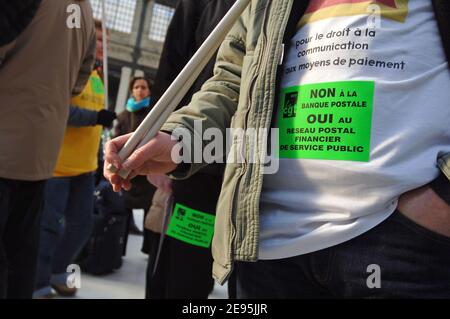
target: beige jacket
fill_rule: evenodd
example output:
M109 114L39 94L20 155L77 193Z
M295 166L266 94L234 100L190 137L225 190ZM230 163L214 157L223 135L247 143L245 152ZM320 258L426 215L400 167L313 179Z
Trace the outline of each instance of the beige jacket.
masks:
M89 1L63 0L43 0L31 23L12 43L0 48L0 177L4 178L31 181L43 180L52 176L63 137L69 110L69 103L71 96L80 93L88 79L95 57L95 32L92 11ZM73 12L68 9L71 4L80 7L81 28L68 28L67 21Z
M158 187L155 192L152 200L152 204L145 219L144 224L145 229L153 231L153 232L161 234L163 230L163 225L169 199L171 197L171 193L165 192Z

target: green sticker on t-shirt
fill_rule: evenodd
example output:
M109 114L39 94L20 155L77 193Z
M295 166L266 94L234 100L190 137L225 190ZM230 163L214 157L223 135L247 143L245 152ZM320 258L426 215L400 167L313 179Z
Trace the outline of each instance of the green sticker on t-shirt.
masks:
M280 130L280 158L305 159L340 160L368 162L370 158L370 148L374 89L375 85L373 81L345 81L339 82L320 83L289 87L282 90L280 112L278 118L278 126Z
M177 203L174 208L174 212L171 218L167 231L167 235L187 243L206 248L210 247L214 231L215 216L210 214L204 213L190 208Z

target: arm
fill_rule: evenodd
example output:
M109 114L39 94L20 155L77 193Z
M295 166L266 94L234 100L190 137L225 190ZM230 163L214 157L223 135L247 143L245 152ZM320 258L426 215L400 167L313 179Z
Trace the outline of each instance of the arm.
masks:
M97 124L97 122L98 112L86 109L84 109L74 106L70 106L70 109L69 116L67 124L71 127L76 127L93 126Z
M186 128L192 137L192 146L199 142L204 147L201 131L197 131L194 122L198 120L202 123L203 129L217 128L224 134L230 125L232 117L236 111L239 98L243 59L246 53L246 26L250 13L250 6L237 22L223 42L218 54L213 77L204 84L201 91L195 94L189 105L172 114L156 137L133 153L126 162L122 162L118 153L131 135L122 136L108 142L105 147L104 175L111 183L115 191L119 191L122 187L126 189L130 187L130 179L137 175L164 174L173 171L176 167L178 153L171 151L178 143L163 131L172 132L178 128ZM110 164L119 169L123 168L132 172L126 181L116 173L110 172ZM191 164L187 173L191 175L207 163Z

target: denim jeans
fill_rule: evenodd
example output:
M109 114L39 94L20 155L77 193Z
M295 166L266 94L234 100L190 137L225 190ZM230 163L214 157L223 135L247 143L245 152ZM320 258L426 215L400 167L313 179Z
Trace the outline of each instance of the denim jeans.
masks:
M435 233L415 223L397 211L386 220L366 233L344 243L312 253L285 259L273 260L262 260L255 263L238 262L235 269L238 280L238 298L389 298L450 298L450 238Z
M39 240L39 230L41 214L43 206L45 181L33 182L11 180L0 178L0 298L16 299L31 298L34 286Z
M89 238L93 225L94 195L94 175L89 173L73 177L52 178L47 183L45 193L46 201L42 218L40 245L38 261L35 297L50 291L50 283L55 284L65 284L67 267L75 258Z

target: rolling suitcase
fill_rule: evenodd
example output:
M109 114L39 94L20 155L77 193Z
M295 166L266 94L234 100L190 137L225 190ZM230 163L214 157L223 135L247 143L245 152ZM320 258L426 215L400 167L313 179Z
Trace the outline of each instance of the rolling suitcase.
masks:
M120 268L122 264L122 256L126 239L128 223L128 215L123 202L123 198L120 193L114 193L109 184L105 181L101 181L95 192L96 199L95 203L94 226L92 234L82 252L80 259L80 265L83 271L96 275L106 274Z

